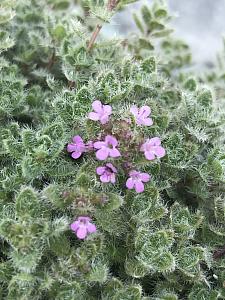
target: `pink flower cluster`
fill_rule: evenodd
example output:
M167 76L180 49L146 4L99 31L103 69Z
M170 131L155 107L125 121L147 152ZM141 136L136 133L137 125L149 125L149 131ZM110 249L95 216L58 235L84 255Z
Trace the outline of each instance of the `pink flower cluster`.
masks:
M77 135L72 138L72 143L68 144L67 149L73 159L79 159L84 152L95 151L96 160L103 161L110 159L114 159L118 158L118 165L129 166L126 171L128 176L126 182L127 189L133 189L138 193L144 192L144 184L150 181L151 177L148 173L144 173L133 168L131 163L126 159L132 151L129 147L129 140L126 142L127 136L132 136L132 132L125 132L125 138L118 134L120 138L119 142L114 134L115 133L109 134L109 130L104 130L108 133L103 136L103 140L91 141L85 143L81 137ZM151 161L157 158L161 158L166 155L166 151L161 145L161 141L159 137L154 137L146 140L137 149L141 152L143 152L146 159ZM93 111L89 113L88 118L93 121L98 121L100 124L105 125L110 122L110 117L112 114L112 107L109 105L103 105L98 99L92 103ZM91 223L91 219L88 217L81 217L71 224L71 228L76 234L79 239L84 239L87 235L96 231L95 225ZM133 104L130 109L130 113L133 115L135 123L139 126L150 126L154 123L151 117L150 118L151 110L149 106L143 106L139 108ZM105 164L96 168L96 172L102 183L110 183L115 184L117 180L118 169L110 162L106 162ZM128 149L125 154L124 149L124 145L128 145ZM131 126L130 120L126 123ZM106 128L102 126L103 130Z

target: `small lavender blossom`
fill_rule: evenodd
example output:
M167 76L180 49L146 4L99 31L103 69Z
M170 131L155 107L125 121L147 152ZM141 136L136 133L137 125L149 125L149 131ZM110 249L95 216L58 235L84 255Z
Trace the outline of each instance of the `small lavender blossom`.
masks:
M83 216L79 216L76 221L73 222L70 226L71 230L74 231L78 239L84 239L90 234L96 232L96 227L95 225L91 223L91 218Z
M152 119L148 116L151 114L151 110L149 106L143 106L139 109L137 106L133 105L130 110L130 111L134 116L137 124L140 125L151 126L153 123Z
M86 148L84 143L81 137L77 135L72 138L72 143L68 144L67 146L67 150L69 153L73 153L71 155L72 158L77 159L81 156L84 151L85 153Z
M110 135L108 135L105 137L105 141L95 142L94 144L94 148L99 150L96 153L96 155L97 159L102 160L104 160L108 158L108 157L112 157L115 158L121 156L121 155L118 149L116 148L118 144L118 142L116 138Z
M156 137L149 139L142 145L140 149L144 154L147 160L154 160L156 157L161 158L165 156L166 154L166 153L165 149L161 146L161 142L160 138Z
M101 176L100 177L101 182L105 183L112 182L110 183L115 183L116 181L116 177L117 169L110 163L108 163L104 166L99 167L96 169L96 173Z
M104 105L98 100L97 100L92 103L92 107L94 111L95 112L90 112L88 118L94 121L101 121L99 122L103 125L106 124L109 120L109 116L111 115L112 111L112 107L109 105Z
M150 181L151 178L149 174L145 173L142 173L138 171L134 170L133 170L129 172L129 177L126 182L126 186L128 189L132 189L134 188L137 193L142 193L144 190L144 186L143 182L145 183L149 181Z

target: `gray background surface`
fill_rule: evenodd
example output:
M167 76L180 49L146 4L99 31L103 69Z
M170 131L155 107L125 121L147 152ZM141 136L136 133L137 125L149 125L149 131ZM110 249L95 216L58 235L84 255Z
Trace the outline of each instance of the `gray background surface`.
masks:
M175 30L174 35L181 38L189 44L192 50L193 58L194 62L199 66L203 65L206 63L215 61L217 53L222 50L223 46L222 37L225 32L225 0L167 0L168 5L170 12L174 17L171 23L172 26ZM117 14L112 20L112 24L107 26L104 31L111 35L123 35L135 30L135 26L132 19L132 12L137 11L143 3L151 4L151 0L141 1L128 5L124 11Z

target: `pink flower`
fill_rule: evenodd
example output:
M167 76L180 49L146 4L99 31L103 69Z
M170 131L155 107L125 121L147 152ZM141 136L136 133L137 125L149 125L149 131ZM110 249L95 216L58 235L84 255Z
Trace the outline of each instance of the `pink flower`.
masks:
M104 125L105 124L109 121L109 116L111 115L112 111L112 107L109 105L104 105L98 100L97 100L92 103L92 107L94 111L94 112L89 113L89 119L93 120L94 121L100 121L100 123Z
M130 111L135 117L136 122L138 125L142 125L151 126L153 123L152 119L148 117L151 113L151 110L149 106L143 106L139 109L137 106L133 105L130 110Z
M144 191L144 186L143 182L145 183L149 181L151 179L150 175L146 173L142 173L138 171L133 170L129 172L130 179L129 177L126 182L126 186L128 189L132 189L134 188L137 193L140 193Z
M83 216L79 216L76 221L73 222L70 226L71 230L75 232L76 236L80 239L85 239L88 234L96 232L96 226L90 222L91 220L91 218Z
M99 167L96 169L96 173L101 176L100 177L101 182L105 183L112 182L110 183L115 183L116 179L116 176L117 170L111 163L107 163L105 166Z
M71 153L72 158L77 159L81 156L84 151L85 153L86 148L84 143L81 137L77 135L72 138L73 143L67 145L67 151Z
M161 142L160 138L156 137L149 139L142 145L140 149L144 154L146 158L146 159L150 160L154 160L156 157L160 158L165 156L166 154L166 153L165 149L161 146Z
M95 149L99 149L96 153L96 155L97 159L102 160L104 160L108 158L108 157L112 157L115 158L121 156L121 155L118 149L116 149L118 143L116 138L110 135L108 135L105 137L105 141L96 142L94 143L94 147Z

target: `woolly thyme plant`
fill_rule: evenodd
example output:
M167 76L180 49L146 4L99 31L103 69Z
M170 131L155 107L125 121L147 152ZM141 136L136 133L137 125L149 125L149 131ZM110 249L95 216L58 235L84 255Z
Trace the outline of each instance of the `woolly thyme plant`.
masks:
M224 100L215 96L212 88L196 78L195 74L186 74L182 68L190 62L190 51L184 43L170 39L169 17L165 5L158 1L150 7L145 6L134 16L139 32L125 39L102 39L101 27L110 20L113 13L131 1L100 1L32 0L6 1L0 2L0 115L1 125L0 162L1 166L0 181L0 277L1 285L0 298L11 300L53 300L95 300L128 300L225 299L225 243L224 120L224 108L217 104ZM224 87L216 76L210 85Z

